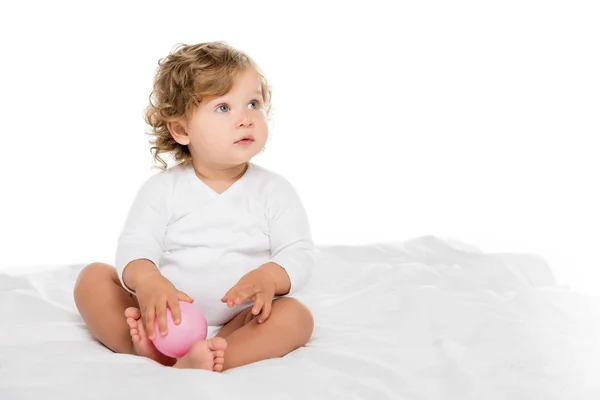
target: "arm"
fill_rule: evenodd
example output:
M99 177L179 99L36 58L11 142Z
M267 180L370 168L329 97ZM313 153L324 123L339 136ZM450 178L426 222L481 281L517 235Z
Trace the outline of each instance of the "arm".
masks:
M295 292L305 284L311 274L315 264L314 249L307 217L303 206L296 192L287 181L279 182L267 195L267 202L266 213L269 227L270 247L271 256L269 261L243 276L220 300L229 307L240 304L247 299L253 299L254 303L252 311L254 315L261 314L257 323L262 323L269 318L273 297L287 295Z
M119 237L115 260L115 264L122 286L130 292L135 294L135 290L140 281L149 274L160 274L158 267L163 251L163 241L167 225L166 184L163 176L159 174L151 177L144 183L138 192L129 211L124 227Z
M122 281L125 285L126 289L130 289L132 292L136 292L140 282L154 275L160 275L159 269L157 267L153 262L147 259L136 259L127 264L124 269L122 275Z
M289 293L291 288L291 281L285 269L280 265L273 262L269 262L259 267L259 269L263 271L268 275L270 279L274 284L274 295L279 296L285 295Z
M284 295L293 293L304 285L308 280L315 265L314 247L308 218L304 207L298 194L289 182L283 179L268 197L267 216L269 225L271 256L269 262L260 267L269 271L276 283L277 290L276 295Z

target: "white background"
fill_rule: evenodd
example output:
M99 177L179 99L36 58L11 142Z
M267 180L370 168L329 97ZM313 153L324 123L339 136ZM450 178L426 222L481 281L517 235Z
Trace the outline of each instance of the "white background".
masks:
M306 203L317 244L360 244L405 240L427 234L461 240L488 252L534 253L546 259L560 282L584 293L600 293L600 208L598 138L600 123L600 14L595 2L564 1L340 2L191 1L91 2L4 2L0 9L0 43L2 142L0 229L0 268L102 261L112 263L116 239L136 190L153 171L142 115L147 102L158 60L179 43L223 40L249 53L267 73L274 91L274 126L266 152L253 160L290 178Z

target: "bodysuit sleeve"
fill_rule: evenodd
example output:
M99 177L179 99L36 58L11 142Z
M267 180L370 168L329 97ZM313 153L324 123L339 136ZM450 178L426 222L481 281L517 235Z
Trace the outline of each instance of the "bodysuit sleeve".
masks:
M158 267L163 251L163 245L167 224L167 206L166 202L167 194L164 174L158 174L149 178L138 191L130 208L124 225L119 236L115 258L115 266L122 286L130 292L135 293L126 286L123 280L123 272L128 263L137 259L147 259Z
M271 262L278 264L285 269L290 279L291 285L289 294L293 293L305 285L312 273L315 263L315 251L307 214L299 196L291 184L282 178L275 187L267 196L267 217L269 225Z

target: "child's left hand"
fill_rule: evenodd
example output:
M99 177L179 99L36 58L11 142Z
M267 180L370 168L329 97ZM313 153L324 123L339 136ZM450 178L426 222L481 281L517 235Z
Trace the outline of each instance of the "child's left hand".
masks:
M221 300L230 308L235 305L239 305L249 299L254 303L251 311L253 315L257 315L262 311L261 315L258 322L262 323L267 320L271 312L271 308L276 289L276 283L271 274L267 271L261 268L257 268L244 275L225 295Z

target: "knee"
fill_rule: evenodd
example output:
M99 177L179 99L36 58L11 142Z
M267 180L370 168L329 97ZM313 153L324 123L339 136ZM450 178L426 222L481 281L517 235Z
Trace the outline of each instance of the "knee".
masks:
M75 283L74 292L75 301L78 302L80 298L86 294L100 283L106 280L112 280L112 275L117 273L112 266L102 263L93 263L84 267L79 274Z
M298 338L302 345L306 344L312 335L314 327L314 319L312 314L308 307L295 298L285 297L278 299L281 303L282 314L285 315L286 325L296 328L293 330L298 333L299 338Z

